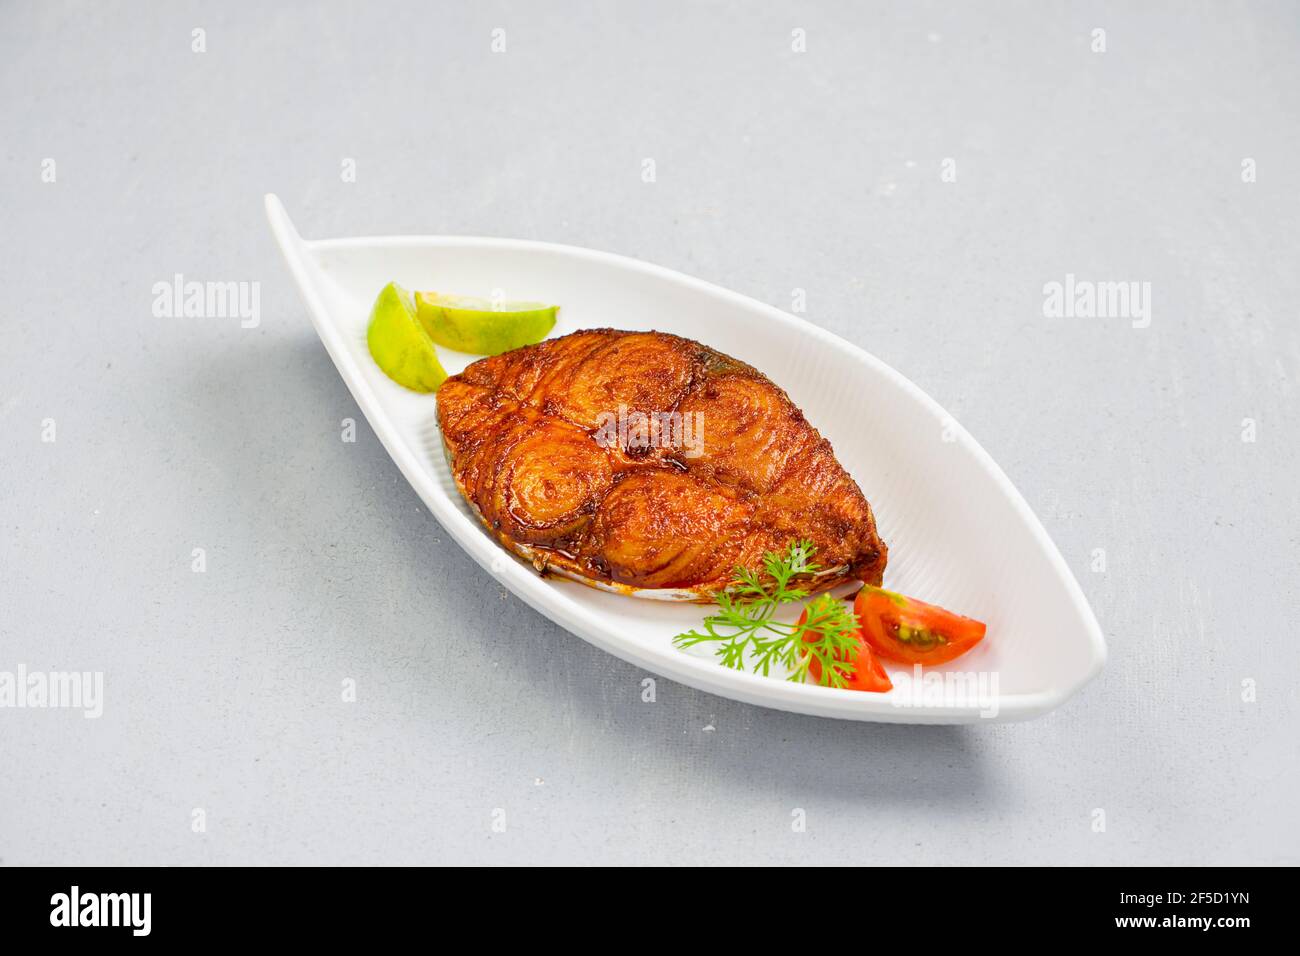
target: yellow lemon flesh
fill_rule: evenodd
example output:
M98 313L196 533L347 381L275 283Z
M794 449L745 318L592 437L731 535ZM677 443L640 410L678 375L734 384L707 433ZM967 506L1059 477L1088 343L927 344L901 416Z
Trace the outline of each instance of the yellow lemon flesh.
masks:
M416 299L418 318L432 340L449 349L477 355L495 355L542 341L555 325L558 307L529 302L496 302L481 298L447 295L434 292L417 292Z
M394 283L389 283L379 294L372 309L367 335L369 351L381 369L393 380L411 390L424 393L434 393L448 376L440 363L433 343L418 318L416 305L408 291Z

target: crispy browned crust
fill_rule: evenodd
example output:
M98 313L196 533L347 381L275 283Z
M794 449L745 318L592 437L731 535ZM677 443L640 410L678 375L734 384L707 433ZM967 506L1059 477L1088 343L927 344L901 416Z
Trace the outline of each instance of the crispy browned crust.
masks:
M737 565L760 570L762 555L805 537L817 545L817 563L836 571L819 582L827 587L853 578L879 585L888 555L866 498L835 458L831 447L781 389L755 369L693 341L658 332L634 333L604 329L579 332L476 362L444 383L438 393L438 418L457 485L488 526L513 551L532 549L539 562L597 582L638 588L681 589L708 596L728 585ZM692 458L681 448L602 447L596 440L602 413L616 414L622 405L630 412L701 413L703 425L702 453Z

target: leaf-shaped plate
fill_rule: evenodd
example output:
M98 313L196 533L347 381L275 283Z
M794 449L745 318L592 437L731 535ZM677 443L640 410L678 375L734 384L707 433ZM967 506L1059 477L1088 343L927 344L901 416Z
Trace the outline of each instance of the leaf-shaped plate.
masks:
M600 648L656 673L700 689L749 703L827 717L898 722L950 723L1029 718L1055 708L1100 671L1107 653L1100 628L1067 565L1026 503L986 452L924 392L876 358L827 331L744 296L663 268L610 254L539 242L467 237L409 237L302 240L276 196L266 197L267 216L323 343L385 449L451 537L507 588L545 616ZM830 443L870 500L891 555L884 586L986 621L989 636L966 657L921 674L889 666L896 690L881 694L832 689L725 669L705 650L687 653L673 647L671 636L699 625L705 608L631 598L540 575L495 543L458 494L442 451L433 398L405 390L385 377L368 354L365 336L369 309L378 291L391 280L412 288L553 302L562 305L554 336L593 326L662 331L690 337L758 367L785 390ZM439 350L449 373L458 372L475 357Z

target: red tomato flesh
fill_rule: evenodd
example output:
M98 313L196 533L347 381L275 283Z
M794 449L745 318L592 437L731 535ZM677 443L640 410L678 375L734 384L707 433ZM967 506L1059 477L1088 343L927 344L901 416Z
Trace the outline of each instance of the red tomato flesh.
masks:
M853 675L845 680L844 689L871 692L886 692L893 688L892 682L878 659L863 639L862 630L855 632L859 647L850 656L853 667ZM809 663L809 672L814 680L820 683L822 676L822 667L819 660L814 657ZM798 622L801 626L808 621L808 610L806 606ZM837 654L836 659L840 661L843 657ZM816 629L816 619L812 628Z
M855 611L861 624L864 639L878 657L900 663L930 665L942 664L963 655L984 638L986 631L984 623L905 596L868 585L859 592L855 600Z

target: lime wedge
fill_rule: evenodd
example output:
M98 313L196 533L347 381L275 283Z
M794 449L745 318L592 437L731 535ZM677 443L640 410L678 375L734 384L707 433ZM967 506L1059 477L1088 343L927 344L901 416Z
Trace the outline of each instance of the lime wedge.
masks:
M449 295L432 292L417 292L416 297L418 319L435 343L450 349L477 355L495 355L541 341L554 328L558 307L531 302L496 302L481 298Z
M382 370L393 380L411 390L426 393L435 392L448 376L440 363L434 345L417 317L417 309L409 292L395 283L390 283L381 290L372 309L367 335L370 353Z

